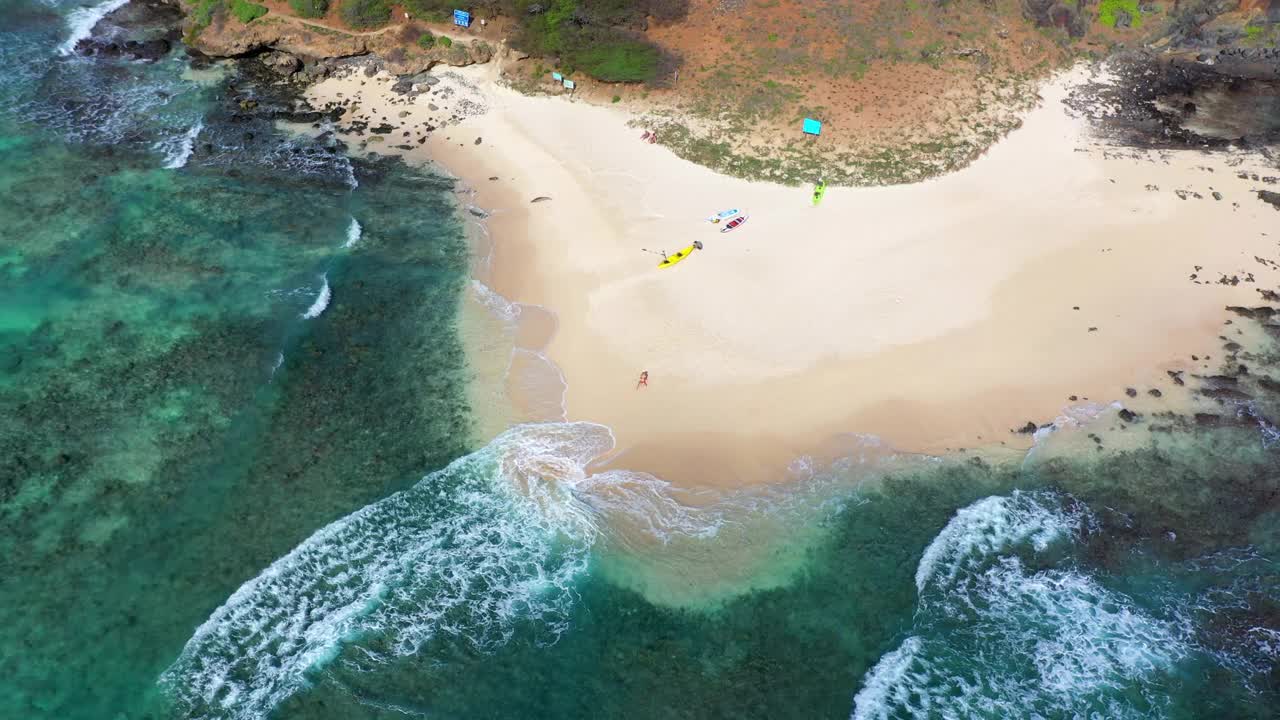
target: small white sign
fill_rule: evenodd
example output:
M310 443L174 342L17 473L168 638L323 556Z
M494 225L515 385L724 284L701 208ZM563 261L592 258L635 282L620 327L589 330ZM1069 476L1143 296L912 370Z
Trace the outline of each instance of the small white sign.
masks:
M574 81L568 79L564 79L563 82L564 87L571 90L575 89L576 85Z
M562 82L564 79L562 74L558 72L553 72L552 75L553 79L558 82Z

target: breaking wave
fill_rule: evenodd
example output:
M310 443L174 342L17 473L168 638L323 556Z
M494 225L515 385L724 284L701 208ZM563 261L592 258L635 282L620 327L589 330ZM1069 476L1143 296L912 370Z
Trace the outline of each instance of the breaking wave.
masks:
M362 228L359 222L353 216L347 230L346 240L343 245L344 248L352 248L358 243L362 236Z
M896 649L883 656L867 676L854 701L853 720L910 717L1079 717L1146 718L1162 716L1167 697L1157 690L1158 681L1192 649L1178 622L1153 616L1124 595L1105 588L1092 577L1047 557L1059 542L1069 547L1088 530L1093 517L1072 499L1053 492L1015 492L1010 495L985 498L959 511L926 550L917 570L916 583L920 595L915 628ZM1102 692L1124 688L1128 693Z
M926 549L918 565L915 580L917 591L923 594L927 585L934 581L946 587L956 582L962 572L974 572L993 555L1008 547L1029 542L1036 551L1042 552L1053 542L1067 537L1081 525L1084 518L1080 511L1046 507L1036 494L1015 493L1007 497L999 496L986 498L961 509Z
M319 317L327 308L331 299L331 289L326 275L321 275L322 283L322 287L313 302L305 312L301 314L302 319L313 319Z
M546 642L554 641L566 626L575 595L575 580L587 567L589 550L597 534L592 512L574 497L573 486L585 477L585 464L613 446L613 436L606 427L587 423L518 426L483 448L424 478L412 488L368 506L325 527L237 590L194 634L160 684L182 709L191 714L243 719L264 717L281 701L308 685L308 675L336 657L345 645L359 643L361 652L350 654L352 664L377 664L391 657L410 655L437 636L450 636L486 650L508 642L518 620L536 621Z
M104 17L127 4L130 0L106 0L98 5L76 9L70 12L66 18L70 31L70 36L57 48L60 55L67 56L73 54L76 46L80 41L89 37L93 29Z
M193 125L182 135L166 139L157 143L156 148L165 155L164 169L178 169L185 166L193 153L195 142L203 128L203 122L198 122Z

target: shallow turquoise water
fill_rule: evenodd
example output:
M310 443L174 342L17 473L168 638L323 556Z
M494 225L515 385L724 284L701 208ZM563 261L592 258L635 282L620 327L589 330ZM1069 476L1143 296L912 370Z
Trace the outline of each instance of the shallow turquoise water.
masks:
M608 429L586 423L521 427L477 448L463 390L470 376L454 324L466 280L466 249L445 181L389 162L353 162L323 142L288 138L262 122L237 120L231 94L254 90L251 77L202 88L182 79L179 57L149 65L53 59L67 33L66 8L9 0L0 45L0 228L0 663L0 718L831 717L1274 718L1280 703L1280 467L1271 444L1276 403L1256 379L1277 365L1271 347L1239 354L1255 403L1222 409L1218 422L1150 418L1128 425L1106 410L1085 430L1055 432L1028 458L888 458L868 447L778 489L684 496L654 478L623 474L585 475L584 464L611 443Z
M22 68L27 82L4 87L11 112L0 113L0 228L0 493L4 500L0 537L0 717L104 718L139 707L195 627L235 588L319 526L409 483L465 451L468 437L461 352L453 327L467 256L445 182L395 167L357 166L363 187L351 190L347 161L314 162L300 179L291 148L273 165L229 145L240 137L217 123L221 90L183 82L177 58L154 66L91 66L81 61L53 61L53 68ZM207 113L202 141L219 146L217 163L197 156L180 170L165 169L164 139L180 135ZM53 14L5 35L4 62L17 63L64 30ZM129 98L163 92L171 98L164 111L139 116ZM101 92L101 105L91 112L65 111L58 97ZM324 275L333 300L318 318L301 318L317 297ZM356 247L344 248L353 216L364 228Z

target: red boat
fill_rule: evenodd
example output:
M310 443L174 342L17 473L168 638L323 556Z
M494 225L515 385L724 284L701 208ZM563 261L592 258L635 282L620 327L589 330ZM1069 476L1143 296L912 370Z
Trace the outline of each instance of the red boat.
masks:
M721 230L722 234L728 232L740 226L748 220L749 216L745 215L741 215L728 222Z

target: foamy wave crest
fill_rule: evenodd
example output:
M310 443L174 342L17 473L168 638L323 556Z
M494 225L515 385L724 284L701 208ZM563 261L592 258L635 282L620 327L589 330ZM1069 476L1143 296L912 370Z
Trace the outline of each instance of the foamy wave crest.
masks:
M74 10L68 14L66 19L71 34L58 49L59 53L64 56L73 54L76 46L80 41L89 37L93 29L104 17L127 4L130 0L106 0L98 5Z
M193 153L195 142L203 128L203 122L197 122L182 135L162 140L156 144L156 149L165 155L164 169L178 169L185 166Z
M301 316L304 319L313 319L320 316L327 308L331 299L331 290L326 274L321 277L323 285L321 289L311 305Z
M1166 695L1155 691L1159 682L1193 648L1178 622L1154 617L1121 594L1107 589L1091 577L1073 569L1029 570L1019 554L1040 554L1059 538L1070 538L1088 519L1088 513L1069 499L1046 491L983 499L958 512L922 559L916 575L922 598L912 633L897 649L885 655L867 675L854 701L853 720L938 717L1071 717L1152 718L1165 714Z
M520 306L504 297L482 282L472 278L472 289L478 302L500 319L507 323L514 323L519 317L521 311Z
M352 216L347 232L346 240L343 245L344 248L352 248L358 243L362 236L362 228L359 222Z
M565 629L575 597L574 580L587 567L589 550L597 534L590 510L574 499L571 488L585 477L585 464L613 446L612 435L606 427L587 423L518 426L504 433L483 449L429 475L413 487L326 526L240 588L195 633L160 682L169 695L188 715L242 719L265 717L281 701L308 684L307 675L338 655L346 644L359 642L360 652L351 654L350 663L374 665L392 657L412 654L433 638L446 635L488 650L508 641L518 620L537 621L550 643Z
M622 470L612 470L593 475L577 487L579 498L608 520L605 525L613 531L614 536L625 544L628 537L642 537L666 544L677 538L709 539L716 535L726 516L725 500L717 497L714 504L695 505L681 500L667 481L646 473Z
M927 584L936 580L944 586L951 585L964 570L972 571L998 552L1016 544L1030 542L1036 551L1044 551L1050 543L1068 536L1079 527L1084 519L1083 511L1065 512L1058 508L1046 507L1046 493L1025 493L1014 491L1009 497L997 496L986 498L961 509L926 549L918 565L915 580L917 591L923 593Z

